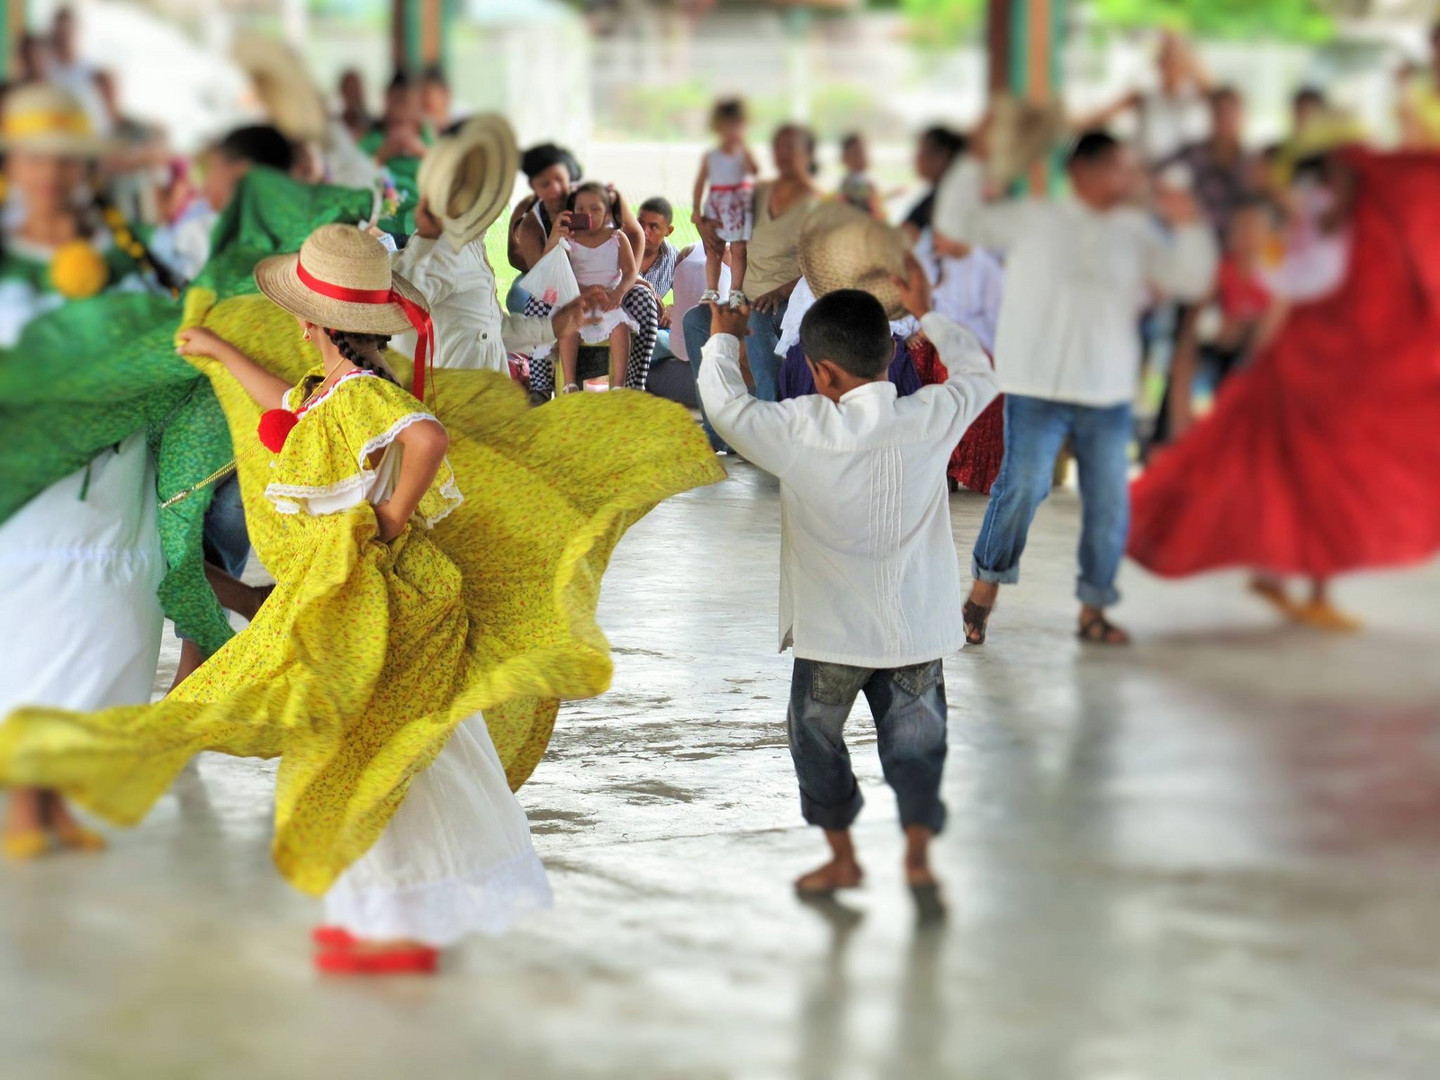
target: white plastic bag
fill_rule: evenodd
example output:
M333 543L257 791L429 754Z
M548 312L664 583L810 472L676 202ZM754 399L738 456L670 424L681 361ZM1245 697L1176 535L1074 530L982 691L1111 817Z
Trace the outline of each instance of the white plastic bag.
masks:
M543 256L518 282L518 286L537 299L556 309L579 297L581 292L568 256L569 242L563 240Z

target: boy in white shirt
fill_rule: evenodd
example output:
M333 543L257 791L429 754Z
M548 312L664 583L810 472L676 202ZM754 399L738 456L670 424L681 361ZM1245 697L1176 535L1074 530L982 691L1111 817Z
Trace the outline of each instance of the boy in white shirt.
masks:
M908 282L895 281L908 311L918 317L951 373L949 381L901 399L886 376L894 352L886 310L871 293L842 289L818 299L802 323L801 339L818 393L777 403L751 397L740 368L748 314L712 306L712 336L705 345L698 386L714 429L742 456L778 477L782 489L781 650L792 645L796 654L787 729L806 821L824 828L832 861L795 882L801 895L825 894L862 883L849 829L863 804L842 735L855 696L863 690L874 714L884 775L896 793L907 842L905 873L918 898L935 895L927 848L945 820L939 785L946 751L946 709L941 658L963 646L964 630L956 609L960 591L959 565L951 528L945 466L966 428L997 394L996 377L972 334L930 311L930 287L923 270L911 259Z

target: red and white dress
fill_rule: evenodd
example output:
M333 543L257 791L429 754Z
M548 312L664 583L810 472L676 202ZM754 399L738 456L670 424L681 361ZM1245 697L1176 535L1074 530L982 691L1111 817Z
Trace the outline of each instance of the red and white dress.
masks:
M729 153L716 149L707 154L706 165L709 191L705 207L705 217L719 221L718 238L726 242L748 242L752 236L754 220L754 187L744 152Z

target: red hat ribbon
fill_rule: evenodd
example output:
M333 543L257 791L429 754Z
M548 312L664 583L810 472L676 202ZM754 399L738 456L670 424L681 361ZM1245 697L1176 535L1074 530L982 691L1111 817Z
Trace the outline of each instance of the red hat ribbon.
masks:
M364 290L345 287L326 282L309 273L297 259L297 278L311 291L328 298L351 303L378 305L394 304L400 307L417 333L412 390L413 396L423 401L425 397L427 360L434 355L434 328L429 313L421 306L395 290Z

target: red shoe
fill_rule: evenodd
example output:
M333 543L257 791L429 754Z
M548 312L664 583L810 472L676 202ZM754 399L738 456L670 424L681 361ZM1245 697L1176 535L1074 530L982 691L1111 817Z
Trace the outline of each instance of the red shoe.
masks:
M415 947L373 952L334 951L317 953L313 959L316 969L327 974L344 975L434 974L437 969L439 951L432 948Z
M354 946L358 940L346 930L337 926L319 926L312 930L311 936L313 943L327 950L343 950Z

